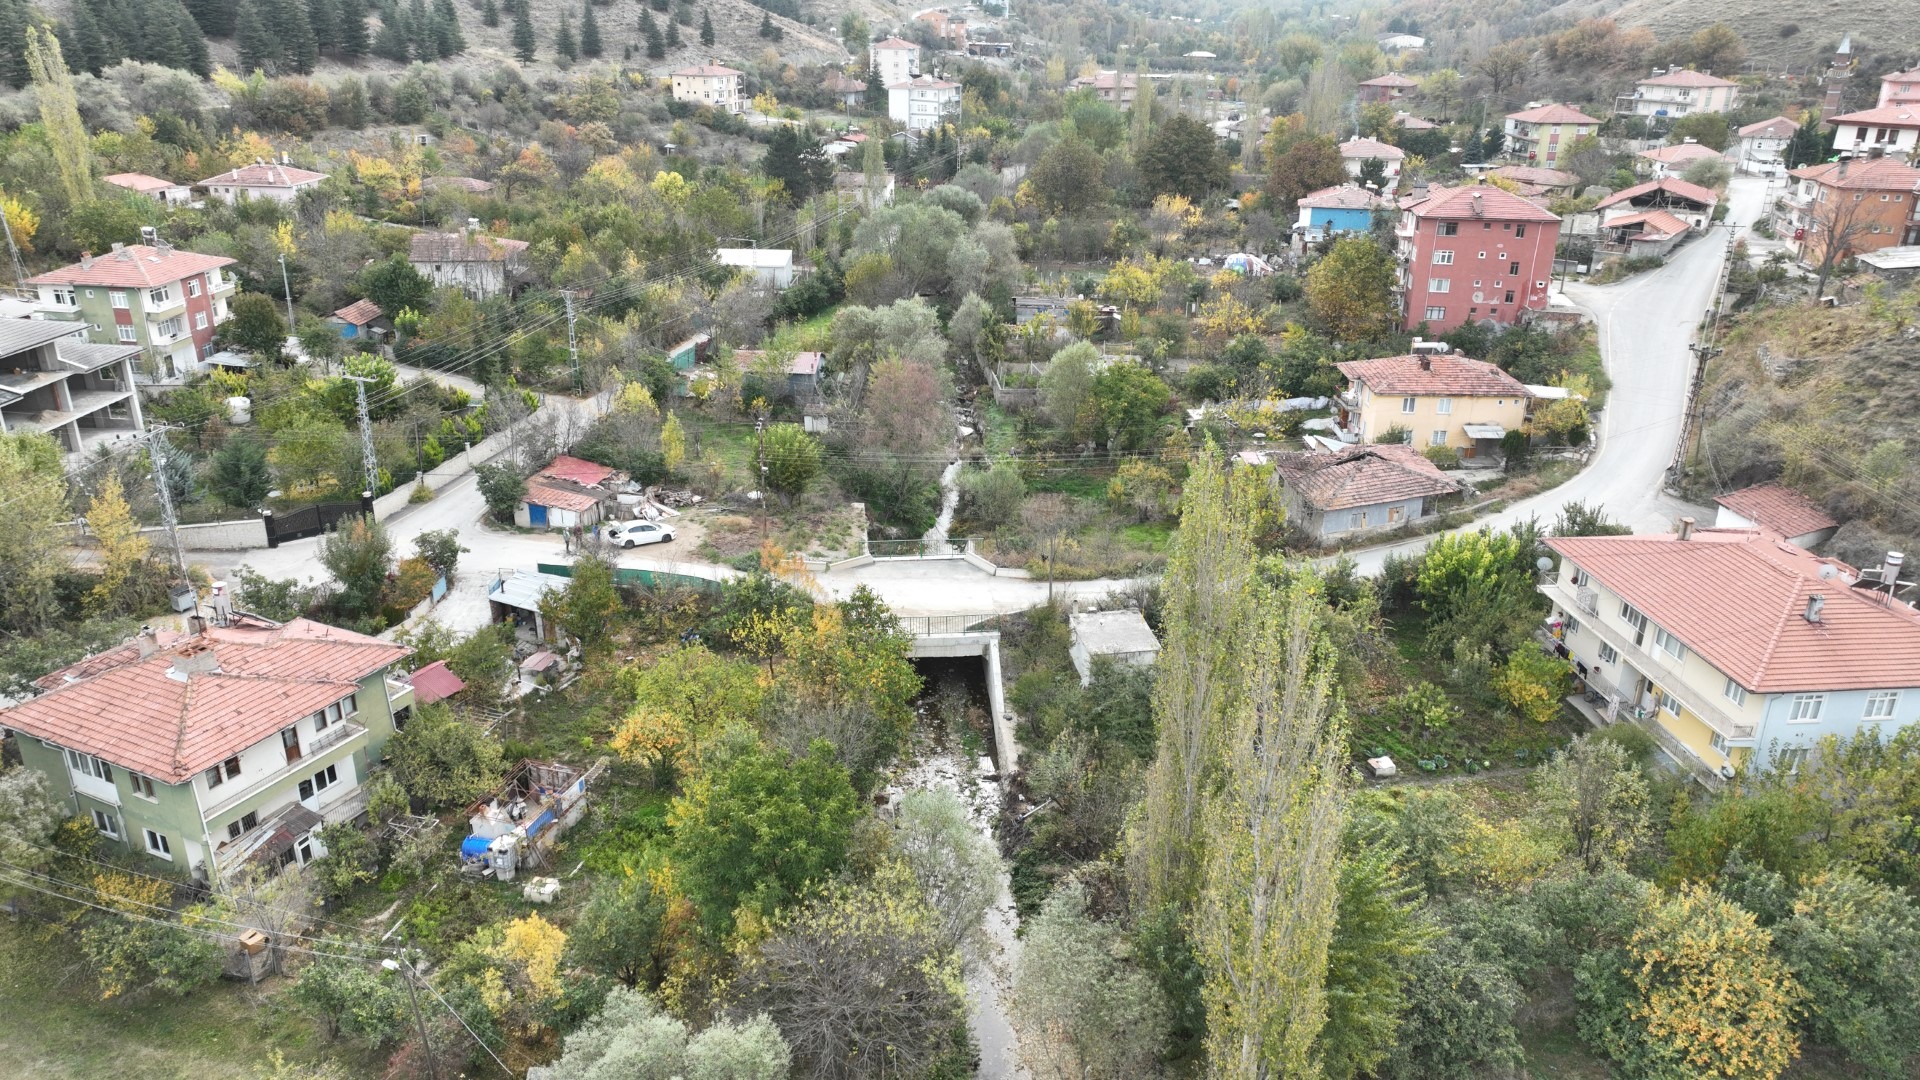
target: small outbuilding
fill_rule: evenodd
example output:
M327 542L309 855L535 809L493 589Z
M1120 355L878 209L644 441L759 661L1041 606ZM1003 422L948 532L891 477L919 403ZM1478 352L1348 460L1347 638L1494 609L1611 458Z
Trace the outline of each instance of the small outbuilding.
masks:
M1839 522L1804 494L1777 483L1765 483L1748 487L1716 497L1715 528L1746 528L1758 526L1776 533L1797 547L1811 549L1830 539L1838 530Z
M790 249L720 248L715 251L715 260L722 265L748 270L761 287L784 290L792 284L795 271L794 252Z
M389 325L382 310L372 299L362 299L333 312L326 322L338 328L340 338L345 341L357 341L365 339L377 339L379 331Z
M1119 664L1146 667L1154 663L1160 650L1158 639L1139 611L1130 609L1073 614L1070 618L1072 641L1068 652L1083 685L1090 684L1094 659L1105 657Z

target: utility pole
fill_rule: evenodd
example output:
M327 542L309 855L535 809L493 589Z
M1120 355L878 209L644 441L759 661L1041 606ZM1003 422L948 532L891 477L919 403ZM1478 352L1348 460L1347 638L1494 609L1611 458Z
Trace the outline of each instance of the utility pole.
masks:
M294 332L295 319L285 255L280 253L279 261L283 279L283 291L287 309L288 331L290 337Z
M343 375L347 379L356 383L357 410L362 439L363 460L365 469L366 497L371 498L378 493L378 470L376 450L374 445L369 406L365 386L374 380L370 377Z
M23 288L25 276L23 264L10 225L4 213L0 211L0 230L4 230L5 237L11 261L16 288Z
M156 491L161 507L163 524L168 533L173 551L176 580L186 581L186 565L178 531L177 519L168 474L170 472L167 437L168 426L162 425L148 429L147 435Z
M403 967L402 962L393 958L386 958L381 961L382 967L387 971L399 974L406 984L412 1009L422 1042L427 1062L429 1080L438 1080L437 1063L431 1043L429 1033L419 1006L416 987L414 983L415 974L410 961Z
M761 517L761 530L763 546L767 540L768 528L768 482L769 470L766 463L764 442L765 428L765 417L763 413L756 421L755 431L757 447L756 452L760 479L759 490Z
M568 347L573 371L576 394L583 394L583 380L577 347L576 328L575 292L571 289L561 290L565 305L568 331Z

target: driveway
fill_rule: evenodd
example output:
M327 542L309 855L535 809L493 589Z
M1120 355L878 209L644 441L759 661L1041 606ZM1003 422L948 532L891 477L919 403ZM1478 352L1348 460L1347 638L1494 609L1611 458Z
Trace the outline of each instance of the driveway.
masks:
M1709 520L1707 512L1668 495L1662 484L1678 443L1694 361L1690 349L1699 323L1710 306L1727 249L1730 227L1739 236L1763 213L1767 182L1761 177L1736 177L1730 184L1728 221L1679 249L1666 266L1611 286L1568 284L1567 297L1594 317L1613 388L1600 418L1597 451L1584 470L1560 486L1476 521L1468 530L1487 525L1499 530L1532 517L1550 525L1563 506L1576 501L1604 508L1608 516L1641 532L1666 531L1678 517L1690 514ZM1431 537L1351 553L1362 574L1378 574L1389 554L1410 554L1425 548Z

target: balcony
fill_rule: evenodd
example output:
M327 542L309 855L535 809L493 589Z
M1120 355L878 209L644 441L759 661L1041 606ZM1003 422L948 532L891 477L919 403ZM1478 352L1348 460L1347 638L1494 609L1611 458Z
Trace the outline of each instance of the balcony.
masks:
M224 811L270 788L292 784L303 775L321 767L318 761L324 754L350 744L365 736L366 729L361 725L348 721L336 723L317 737L304 743L299 756L288 759L284 765L261 774L250 783L243 783L247 778L244 774L237 783L232 781L213 790L203 805L203 817L210 822L222 817Z
M175 291L169 300L163 303L153 303L149 298L142 311L148 320L164 319L174 314L185 312L186 300L184 294L179 291Z
M395 712L414 704L414 689L408 676L403 673L388 675L385 680L389 708Z
M1598 594L1596 590L1586 586L1577 586L1575 592L1575 606L1587 615L1597 617L1599 613L1598 606Z
M318 756L335 747L365 734L366 729L361 725L348 721L335 724L306 744L305 754L308 758Z

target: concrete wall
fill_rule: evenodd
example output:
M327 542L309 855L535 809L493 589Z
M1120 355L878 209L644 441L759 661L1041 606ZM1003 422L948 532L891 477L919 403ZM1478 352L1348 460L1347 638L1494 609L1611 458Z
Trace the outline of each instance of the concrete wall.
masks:
M374 500L375 519L383 521L408 505L415 484L424 481L429 489L436 492L464 476L479 465L488 464L509 450L520 433L550 419L564 432L571 425L571 439L577 439L589 424L607 412L611 404L611 392L604 392L579 400L550 394L535 411L509 431L501 431L446 459L438 466L425 472L414 483L404 484Z
M268 544L264 520L257 516L226 521L182 525L178 527L182 547L188 550L215 551L246 550L264 547ZM163 549L171 545L164 527L142 528L141 533L157 548Z

